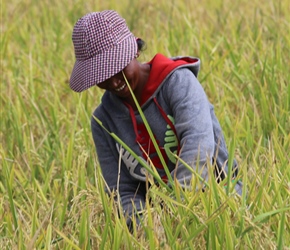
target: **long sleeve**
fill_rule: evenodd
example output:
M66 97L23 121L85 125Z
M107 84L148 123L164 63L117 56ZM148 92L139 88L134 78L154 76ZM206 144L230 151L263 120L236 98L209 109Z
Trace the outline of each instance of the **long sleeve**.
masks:
M205 181L208 179L208 171L213 171L223 179L228 173L228 152L220 125L215 115L213 107L208 100L203 88L192 72L186 69L182 69L174 72L171 77L166 87L167 101L172 111L175 122L175 126L181 146L180 158L199 173ZM177 179L182 186L188 186L192 178L191 171L180 162L172 173ZM242 192L242 182L238 181L235 187L236 191L240 196ZM235 178L238 172L235 159L232 168L233 168L232 177ZM215 169L209 169L208 162Z
M211 160L214 154L214 149L215 145L213 127L209 103L202 87L194 75L188 69L181 69L173 73L166 88L168 98L167 102L168 102L173 113L177 135L180 141L181 151L180 158L183 160L196 170L204 179L208 179L208 170L206 166L207 161ZM176 176L181 185L188 185L192 177L190 170L181 163L180 162L172 174L172 175Z
M109 189L108 191L117 191L120 196L122 208L125 215L128 216L128 224L130 224L130 218L134 213L134 208L138 211L142 210L142 207L144 207L146 190L145 184L133 178L130 174L127 168L121 162L121 166L119 168L119 157L117 148L116 143L106 131L98 125L94 118L92 118L91 123L92 133L97 152L99 162L102 172L104 178ZM119 171L120 171L120 175L118 176ZM119 177L119 183L117 182Z

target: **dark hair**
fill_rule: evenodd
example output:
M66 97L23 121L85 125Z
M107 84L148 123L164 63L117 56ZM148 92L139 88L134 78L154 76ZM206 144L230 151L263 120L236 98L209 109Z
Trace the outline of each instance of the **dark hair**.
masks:
M146 49L146 45L145 40L144 42L141 38L137 38L136 40L138 48L139 53L140 52L145 50Z

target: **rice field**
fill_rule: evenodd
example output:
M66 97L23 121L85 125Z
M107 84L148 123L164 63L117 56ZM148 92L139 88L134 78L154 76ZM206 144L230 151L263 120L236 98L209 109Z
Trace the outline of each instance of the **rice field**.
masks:
M164 0L133 1L129 0L118 1L48 0L1 1L1 45L0 194L0 249L183 249L290 249L290 83L290 3L286 0L269 1L245 0L168 1ZM126 226L125 218L118 216L117 205L105 192L90 129L90 119L93 111L99 103L103 92L96 87L80 94L71 91L68 84L71 71L75 60L71 36L74 23L85 13L113 8L124 17L133 33L146 41L147 48L140 57L140 61L148 61L158 52L167 56L188 55L199 57L202 63L199 79L215 109L225 135L231 158L236 157L240 167L239 177L244 182L244 194L239 197L210 178L206 192L190 192L174 188L174 198L165 187L152 187L148 194L152 204L146 204L143 223L131 235Z

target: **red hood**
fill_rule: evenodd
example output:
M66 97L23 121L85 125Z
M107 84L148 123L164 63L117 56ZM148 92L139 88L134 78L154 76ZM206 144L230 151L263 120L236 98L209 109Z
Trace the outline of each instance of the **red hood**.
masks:
M144 88L142 98L142 104L144 104L154 93L159 86L168 75L181 66L190 65L198 63L198 69L199 67L199 59L190 57L185 57L173 58L171 59L166 57L161 54L156 54L154 58L149 62L147 63L151 65L151 69L149 77L147 82ZM197 69L196 74L196 76L198 71Z

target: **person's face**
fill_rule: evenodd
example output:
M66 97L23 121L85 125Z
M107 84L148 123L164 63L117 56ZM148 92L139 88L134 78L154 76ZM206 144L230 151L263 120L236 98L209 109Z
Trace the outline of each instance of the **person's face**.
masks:
M130 91L123 76L122 71L108 79L103 82L99 83L97 86L101 88L109 91L115 94L121 98L125 98L131 95ZM134 92L138 86L139 70L138 63L136 59L133 59L123 70L124 73L128 82L129 83L132 90Z

